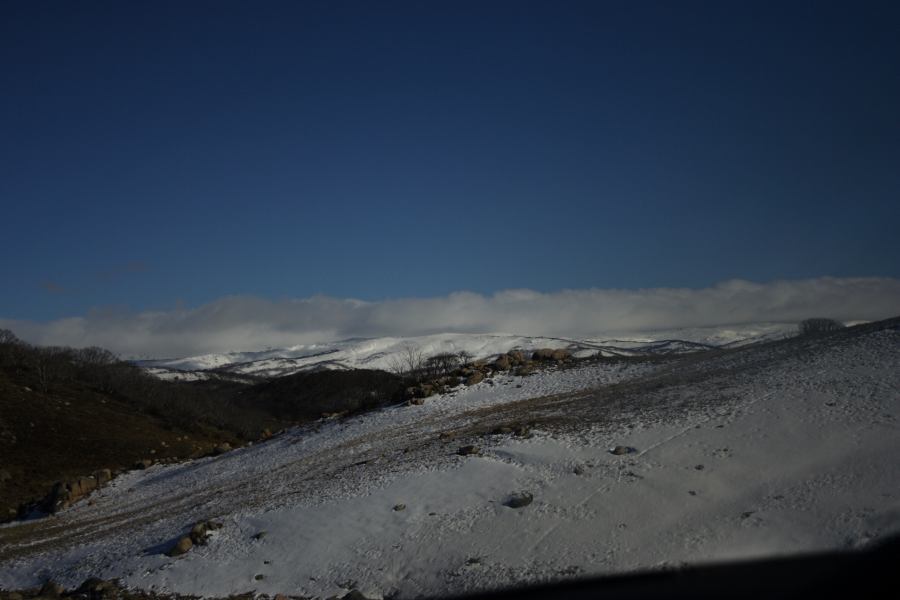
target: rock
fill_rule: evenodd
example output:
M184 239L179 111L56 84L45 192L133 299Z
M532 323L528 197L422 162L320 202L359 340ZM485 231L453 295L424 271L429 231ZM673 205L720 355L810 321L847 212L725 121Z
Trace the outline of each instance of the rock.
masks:
M571 359L571 354L568 350L560 349L556 349L551 354L550 359L558 362L562 362Z
M77 480L77 487L80 491L79 495L83 496L97 489L97 480L92 477L82 477ZM73 491L75 489L73 486Z
M61 585L52 581L47 581L40 589L39 595L43 597L51 597L53 598L61 596L65 592L65 588Z
M193 542L189 536L184 536L178 540L175 544L166 554L171 557L176 557L184 554L190 550L193 546Z
M504 505L510 508L516 509L524 507L532 503L533 499L532 493L524 492L519 492L510 495L504 503Z
M514 428L506 426L502 426L497 428L493 432L494 434L503 435L509 435L514 433Z
M507 353L507 355L513 364L518 365L522 363L526 360L525 356L523 352L519 350L514 350Z
M356 589L351 589L348 593L341 597L341 600L369 600L363 593Z
M461 446L457 451L457 454L463 456L480 454L480 447L473 445Z
M267 531L262 530L264 531L260 531L252 536L252 539L258 541L263 539L267 535Z
M532 360L538 360L536 361L547 360L551 360L554 350L549 348L542 348L540 349L536 349L532 354Z
M406 505L401 503L394 506L393 509L395 511L402 511L406 509Z
M213 455L217 456L228 452L232 450L232 448L229 443L225 442L215 446L213 449Z
M699 464L694 467L695 469L696 470L701 471L705 469L705 468L703 464Z
M516 427L513 434L517 437L524 437L528 436L530 432L530 428L526 425L521 425Z
M155 463L150 459L143 459L134 464L134 468L140 470L144 470L150 467Z
M273 600L289 600L289 597L283 594L278 593L277 595L276 593Z
M112 480L113 477L111 469L101 469L94 472L94 478L96 479L98 487L104 485Z
M425 398L421 397L416 397L414 396L408 400L408 404L411 405L423 405L425 402Z
M622 455L633 454L637 452L637 449L629 446L616 445L613 449L609 450L610 453L614 455Z
M89 578L82 583L76 591L80 593L87 594L91 597L95 597L103 595L106 591L112 591L114 587L112 583L98 578Z
M493 367L497 370L504 371L510 369L511 365L511 361L507 355L500 355L493 363Z
M194 545L205 545L208 537L215 530L220 529L223 525L212 521L201 521L192 526L189 536Z
M259 581L263 580L264 579L264 575L262 574L257 574L254 576L254 580Z
M479 383L484 380L484 374L480 371L475 371L466 379L465 383L468 387Z
M531 375L536 371L532 365L527 364L520 367L515 371L515 375L522 377Z

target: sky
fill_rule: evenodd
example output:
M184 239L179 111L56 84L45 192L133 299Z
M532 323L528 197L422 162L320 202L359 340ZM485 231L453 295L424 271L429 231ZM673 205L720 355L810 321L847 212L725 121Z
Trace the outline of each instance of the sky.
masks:
M436 302L469 294L489 300L512 289L552 297L565 291L712 290L732 280L776 286L785 281L887 281L886 291L900 275L900 34L900 5L894 2L146 2L55 2L11 0L0 4L0 187L2 245L0 317L8 323L52 324L99 314L182 314L244 298L277 306L314 298L369 305L418 300Z

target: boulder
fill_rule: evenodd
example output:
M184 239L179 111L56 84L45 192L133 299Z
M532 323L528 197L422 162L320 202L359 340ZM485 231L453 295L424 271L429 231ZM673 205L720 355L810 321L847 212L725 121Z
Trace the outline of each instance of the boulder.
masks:
M110 482L113 477L111 469L101 469L94 472L93 476L97 482L98 487Z
M209 536L213 531L221 528L223 524L210 521L201 521L192 526L189 537L193 545L205 545Z
M504 503L504 506L515 509L524 507L532 503L533 499L532 493L524 492L518 492L510 495Z
M479 383L484 380L484 374L480 371L474 371L471 376L469 376L465 382L467 386L471 386Z
M551 352L550 359L559 362L567 361L571 358L571 354L568 350L562 349L558 349Z
M473 445L461 446L457 451L457 454L463 456L480 454L480 447Z
M178 540L175 544L166 554L171 557L176 557L184 554L190 550L193 546L193 543L190 536L184 536Z
M511 365L511 361L507 355L500 355L493 363L493 367L497 370L504 371L510 369Z
M537 349L533 352L532 357L533 360L551 360L554 350L549 348L540 348L542 349Z
M65 592L65 588L61 585L57 583L52 581L47 581L40 589L39 595L43 597L50 598L55 598L61 596Z
M225 442L219 444L214 447L212 453L216 456L226 453L232 450L232 448L229 443Z

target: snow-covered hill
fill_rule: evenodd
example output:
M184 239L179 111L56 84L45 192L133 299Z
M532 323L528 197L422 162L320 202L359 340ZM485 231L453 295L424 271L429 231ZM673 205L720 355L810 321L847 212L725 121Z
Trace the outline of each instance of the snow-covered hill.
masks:
M591 574L864 545L900 531L900 320L813 338L800 338L712 353L691 354L673 363L615 363L601 361L525 377L504 376L431 399L421 406L397 406L345 420L329 420L287 432L267 442L216 457L129 473L94 497L48 519L0 527L0 588L20 588L53 579L72 587L89 576L119 577L131 587L213 596L250 592L327 597L356 587L371 597L435 595ZM197 521L213 518L224 525L208 542L175 559L162 554ZM533 501L520 509L507 506L512 495L527 492ZM481 452L463 456L456 451L470 443ZM527 437L507 432L529 424Z
M276 377L313 369L348 369L361 368L390 370L405 362L410 353L425 359L438 354L465 352L475 359L487 359L514 349L529 351L539 348L566 348L579 358L599 354L607 356L628 356L652 354L674 354L699 351L725 345L737 345L789 336L797 329L792 324L755 324L740 326L654 332L631 336L618 336L614 339L596 339L580 340L500 334L439 334L407 338L389 337L297 345L292 347L259 351L211 354L177 359L145 360L136 362L160 378L190 380L205 378L210 370L220 375Z

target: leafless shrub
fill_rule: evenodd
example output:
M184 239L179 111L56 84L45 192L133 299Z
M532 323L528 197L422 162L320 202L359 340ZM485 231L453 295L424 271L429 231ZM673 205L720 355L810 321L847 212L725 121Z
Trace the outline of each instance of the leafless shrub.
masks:
M832 332L845 328L843 324L835 320L827 318L810 318L801 322L798 327L800 335L811 335Z

